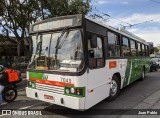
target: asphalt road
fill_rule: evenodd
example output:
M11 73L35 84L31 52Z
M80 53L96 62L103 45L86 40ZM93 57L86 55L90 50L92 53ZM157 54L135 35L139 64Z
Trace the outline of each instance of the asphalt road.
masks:
M75 115L76 113L76 117L86 117L90 117L94 118L101 117L117 118L120 117L120 113L119 115L111 115L107 116L105 115L106 113L104 112L111 111L108 113L112 112L111 109L130 109L134 108L137 104L141 103L143 100L159 90L160 90L160 69L156 72L152 72L147 74L146 79L143 81L137 81L123 89L118 97L118 98L113 101L110 102L106 100L104 100L91 108L87 111L83 112L84 111L77 112L77 111L66 108L65 109L62 107L55 105L50 104L45 102L40 101L29 98L26 97L25 91L26 81L24 81L18 85L18 97L15 101L11 103L7 103L3 102L1 109L24 109L22 110L29 109L42 110L42 113L45 114L53 114L46 116L48 115L39 116L39 118L43 117L50 118L58 118L75 117L74 113ZM24 118L32 117L33 118L37 118L37 116L24 116ZM69 112L66 114L63 113L67 113L63 111L64 110L67 111ZM21 116L16 116L16 118L19 118L23 116ZM59 111L56 110L59 109L63 109L63 110ZM11 117L9 116L0 116L3 117Z

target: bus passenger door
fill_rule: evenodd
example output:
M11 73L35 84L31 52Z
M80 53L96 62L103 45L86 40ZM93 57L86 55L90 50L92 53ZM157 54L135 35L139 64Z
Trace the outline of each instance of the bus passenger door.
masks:
M88 68L88 73L87 90L86 98L85 109L89 108L94 105L101 101L107 97L108 97L109 93L109 87L110 89L109 81L107 77L107 70L105 66L104 49L104 42L103 37L99 36L98 36L95 34L89 33L91 34L88 34Z

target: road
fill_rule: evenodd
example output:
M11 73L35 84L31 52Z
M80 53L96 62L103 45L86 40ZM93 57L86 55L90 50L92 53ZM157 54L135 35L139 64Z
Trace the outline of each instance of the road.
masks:
M50 104L45 102L40 101L29 98L26 97L25 90L26 83L25 79L21 84L18 85L18 98L13 102L8 104L4 102L2 105L1 109L29 109L42 110L43 113L47 114L51 114L53 115L45 116L40 116L40 118L42 117L63 118L70 117L74 117L72 114L76 114L76 117L81 117L82 113L83 115L83 116L95 118L100 117L106 117L104 112L102 115L100 110L104 110L107 111L106 109L110 110L111 109L133 109L136 105L140 103L146 98L150 96L154 93L156 93L159 89L160 91L160 69L156 72L152 72L147 74L146 79L143 81L137 81L127 87L122 90L120 96L119 94L118 98L113 101L110 102L106 100L104 100L91 108L90 110L86 111L83 113L82 111L78 112L71 110L67 108L66 107L65 110L69 111L70 114L64 114L64 112L62 111L56 111L56 109L63 109L65 108L59 106ZM120 114L118 115L109 115L110 118L117 118L121 115ZM96 111L97 110L96 116L93 112L90 111ZM16 116L16 118L18 117L18 118L22 116ZM4 116L2 117L6 117L8 116ZM36 115L35 118L37 118ZM23 116L26 117L28 116Z

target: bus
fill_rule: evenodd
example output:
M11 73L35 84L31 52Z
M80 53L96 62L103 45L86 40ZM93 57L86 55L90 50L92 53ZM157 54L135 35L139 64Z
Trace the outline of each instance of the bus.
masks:
M80 14L70 15L57 17L41 21L31 25L30 28L30 35L32 39L32 56L27 69L27 80L26 95L31 98L47 102L69 108L79 110L85 110L90 108L104 99L113 100L119 95L121 89L130 84L138 79L144 79L150 68L149 63L149 46L146 41L131 33L123 29L117 29L84 15Z

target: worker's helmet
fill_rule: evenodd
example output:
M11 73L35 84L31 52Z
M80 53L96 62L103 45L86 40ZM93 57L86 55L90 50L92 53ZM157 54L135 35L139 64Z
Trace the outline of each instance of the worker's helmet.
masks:
M3 72L4 68L1 64L0 67L0 73Z

